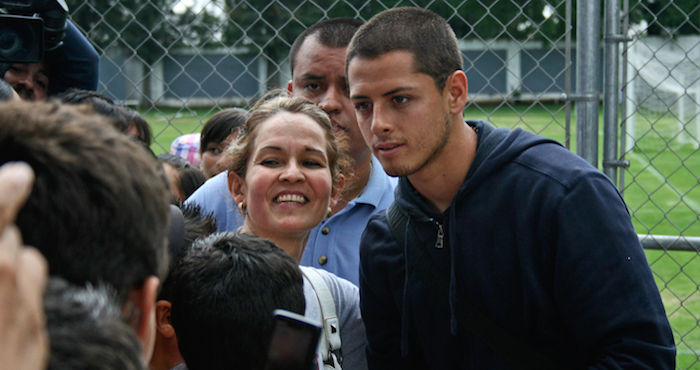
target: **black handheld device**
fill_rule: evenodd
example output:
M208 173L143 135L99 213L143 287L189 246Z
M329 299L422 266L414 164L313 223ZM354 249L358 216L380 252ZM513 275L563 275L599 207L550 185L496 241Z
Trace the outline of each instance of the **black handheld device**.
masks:
M303 316L289 311L279 309L272 312L275 316L271 338L266 357L266 362L262 369L267 370L312 370L316 365L315 355L321 331L321 327L316 323Z

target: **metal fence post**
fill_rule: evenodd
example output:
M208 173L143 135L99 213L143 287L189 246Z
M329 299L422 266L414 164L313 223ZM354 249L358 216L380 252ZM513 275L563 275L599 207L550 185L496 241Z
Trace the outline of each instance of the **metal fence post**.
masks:
M626 41L626 36L620 34L620 0L605 1L605 61L604 66L605 70L604 79L604 127L603 150L603 171L617 187L618 183L618 167L627 167L629 162L618 160L618 149L619 133L618 121L620 88L619 87L619 42Z
M599 79L600 49L600 26L601 22L600 7L600 0L588 0L584 1L577 1L577 9L576 88L577 92L574 98L576 102L577 125L577 153L591 164L597 167L598 161L598 128L599 106L599 91L598 87Z

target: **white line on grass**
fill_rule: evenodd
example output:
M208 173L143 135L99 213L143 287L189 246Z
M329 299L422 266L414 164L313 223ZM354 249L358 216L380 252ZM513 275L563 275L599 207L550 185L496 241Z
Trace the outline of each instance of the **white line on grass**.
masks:
M650 163L642 156L633 152L628 154L635 158L638 161L645 167L645 171L647 171L660 181L665 186L669 186L664 175L658 171L655 167L649 165ZM696 213L700 213L700 204L691 199L689 196L684 196L682 201Z
M695 355L696 355L700 354L700 349L677 349L677 354L684 355L690 354Z

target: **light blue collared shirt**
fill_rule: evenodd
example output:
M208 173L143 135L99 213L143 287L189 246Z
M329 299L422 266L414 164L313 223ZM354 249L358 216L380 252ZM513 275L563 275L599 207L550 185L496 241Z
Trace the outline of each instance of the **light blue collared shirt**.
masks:
M393 202L397 178L389 177L384 171L379 161L373 155L372 160L372 169L368 183L359 195L348 203L346 207L329 219L323 221L311 231L300 264L326 270L359 286L359 251L360 239L370 217L374 212L385 209ZM228 172L222 172L207 181L186 200L185 204L199 204L205 213L212 213L217 222L218 231L236 231L243 223L243 218L233 201L228 188Z
M354 199L349 202L346 207L313 229L307 242L300 264L326 270L359 286L359 248L361 236L371 216L374 212L388 208L394 199L394 190L398 178L391 178L384 171L379 161L373 155L372 160L372 170L367 184L361 193Z
M201 186L185 201L185 205L194 204L201 206L204 214L212 213L217 222L217 231L235 231L242 225L244 220L243 216L238 212L237 207L234 203L228 187L228 172L224 171L209 179Z

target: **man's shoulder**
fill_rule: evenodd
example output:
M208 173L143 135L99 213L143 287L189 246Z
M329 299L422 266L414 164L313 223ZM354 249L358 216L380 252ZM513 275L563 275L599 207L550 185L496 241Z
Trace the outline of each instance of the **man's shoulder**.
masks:
M482 157L479 163L479 169L482 174L476 178L482 179L488 175L500 172L498 177L500 182L504 179L534 176L537 177L544 176L569 188L586 177L604 176L599 170L577 155L553 139L520 129L510 130L497 129L483 122L469 122L474 126L485 130L486 139L479 141L480 147L484 142L492 144L486 150L479 148L477 154Z
M522 152L513 162L530 169L533 174L547 177L567 188L573 187L582 180L589 178L597 178L605 175L579 156L563 146L552 143L545 143L533 146Z
M223 197L232 200L228 188L228 173L225 171L220 173L209 179L201 186L187 199L186 203L194 202L203 206L213 202L220 203Z
M369 220L361 238L360 247L360 261L374 258L374 257L388 253L392 254L397 251L402 251L398 247L398 243L394 237L386 215L386 209L375 212L370 216Z
M205 213L212 213L218 224L217 231L234 231L243 223L243 219L237 211L234 203L228 188L228 177L227 172L222 172L208 180L193 193L185 202L185 204L195 204L200 206Z

